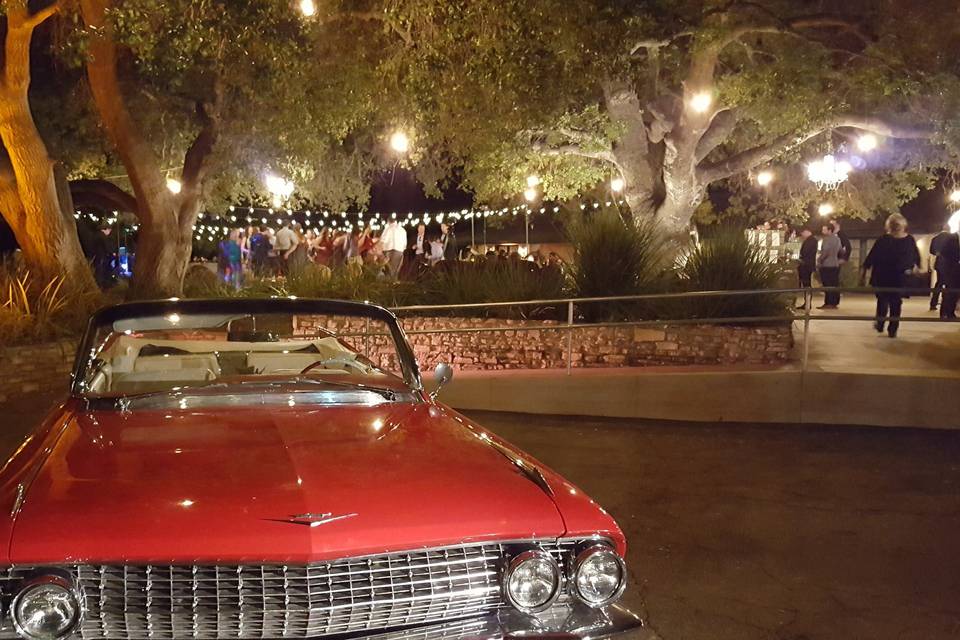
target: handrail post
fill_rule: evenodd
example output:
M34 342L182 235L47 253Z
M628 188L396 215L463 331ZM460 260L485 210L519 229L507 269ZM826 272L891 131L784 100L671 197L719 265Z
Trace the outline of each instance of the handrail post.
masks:
M567 376L571 375L572 371L572 343L574 319L574 303L571 299L568 303L567 326L568 324L567 335Z
M811 292L805 296L804 313L803 347L802 358L802 374L806 373L808 365L809 351L809 331L811 316L811 312L813 296Z

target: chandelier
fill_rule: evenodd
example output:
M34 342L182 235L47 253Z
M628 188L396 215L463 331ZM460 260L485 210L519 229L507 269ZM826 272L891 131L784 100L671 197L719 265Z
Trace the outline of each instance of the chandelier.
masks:
M832 155L827 154L822 159L811 162L807 166L807 174L809 179L817 184L818 188L822 190L832 190L848 179L849 175L852 170L852 166L848 161L838 160Z

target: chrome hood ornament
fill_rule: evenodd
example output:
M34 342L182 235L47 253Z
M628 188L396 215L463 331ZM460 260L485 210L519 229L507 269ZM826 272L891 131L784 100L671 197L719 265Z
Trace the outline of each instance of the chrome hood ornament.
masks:
M357 516L357 513L341 514L335 515L332 513L307 513L305 514L291 515L286 518L274 519L269 519L270 521L314 527L338 521Z

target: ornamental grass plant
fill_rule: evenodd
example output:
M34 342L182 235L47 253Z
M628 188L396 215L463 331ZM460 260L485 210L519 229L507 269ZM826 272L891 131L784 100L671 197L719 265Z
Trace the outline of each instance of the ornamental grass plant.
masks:
M743 291L758 291L776 289L786 266L769 260L768 249L750 241L741 230L724 229L720 233L693 246L679 257L674 269L676 290L682 292ZM660 317L672 319L767 317L784 316L791 299L781 294L770 294L730 295L690 298L679 298L666 301L661 305Z
M616 210L606 209L572 223L569 227L569 234L574 253L570 269L570 288L574 297L610 297L660 293L666 290L670 250L667 239L657 223L650 219L625 220ZM588 321L611 321L627 319L650 319L655 313L655 307L648 302L586 303L577 306L580 314Z
M99 292L86 292L75 290L63 276L42 277L10 262L0 263L0 346L35 343L79 335L91 313L106 301Z

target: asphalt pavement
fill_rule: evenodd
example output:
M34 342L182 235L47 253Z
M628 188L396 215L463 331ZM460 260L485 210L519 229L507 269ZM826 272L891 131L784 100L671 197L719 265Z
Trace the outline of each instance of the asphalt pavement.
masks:
M663 640L920 640L958 639L960 630L960 432L839 427L711 425L471 412L470 417L531 453L581 487L616 517L628 536L630 580L624 603L644 614ZM0 452L5 455L56 400L51 396L34 396L1 407Z

